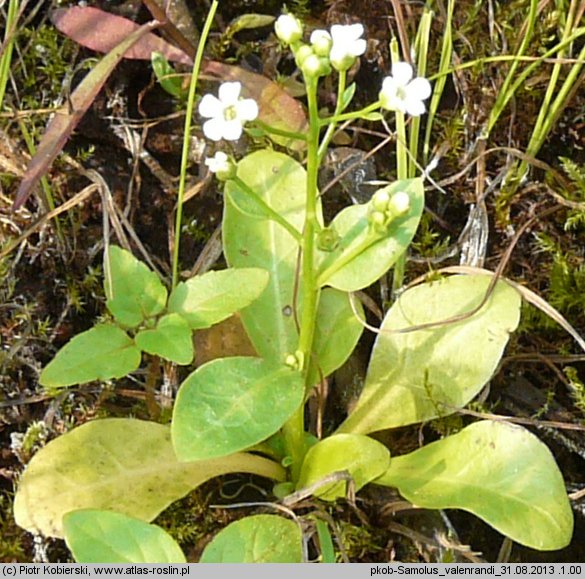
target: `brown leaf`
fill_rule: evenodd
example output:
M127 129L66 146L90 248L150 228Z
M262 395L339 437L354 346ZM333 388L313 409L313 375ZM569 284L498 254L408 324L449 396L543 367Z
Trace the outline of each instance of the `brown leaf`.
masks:
M79 44L96 52L107 53L140 27L135 23L123 17L108 13L96 8L90 7L73 6L69 8L57 9L51 14L51 19L58 30ZM147 33L125 53L124 58L150 60L152 51L161 52L170 61L191 65L193 60L184 52L152 33Z

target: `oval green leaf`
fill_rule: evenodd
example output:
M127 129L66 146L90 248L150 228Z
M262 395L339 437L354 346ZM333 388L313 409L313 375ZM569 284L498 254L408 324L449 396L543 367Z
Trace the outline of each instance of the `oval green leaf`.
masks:
M319 283L346 291L355 291L369 286L389 270L409 246L417 230L424 206L424 187L422 179L413 179L397 181L385 188L391 195L397 192L407 192L410 198L410 206L407 214L392 221L385 236L381 238L376 238L370 242L370 226L368 220L369 204L355 205L346 208L336 216L331 225L340 236L340 242L333 252L320 252ZM343 266L337 265L357 251L361 247L365 248Z
M149 330L143 330L138 333L135 338L135 342L140 349L150 354L155 355L182 365L190 364L193 360L194 352L192 340L192 332L187 322L179 314L169 314L160 318L155 329Z
M387 448L379 442L366 436L354 434L337 434L329 437L312 446L307 453L303 463L297 489L305 488L319 482L329 475L342 471L347 471L352 478L357 491L370 482L385 473L390 462L390 454ZM328 483L313 492L316 496L329 501L346 496L347 490L347 481L341 481Z
M457 434L430 444L412 453L392 459L388 471L374 483L397 488L405 498L419 507L435 509L456 508L471 512L508 537L521 544L538 550L552 550L564 548L571 540L573 529L573 517L562 476L550 451L539 439L524 428L500 422L482 421L469 426Z
M294 300L293 296L299 246L293 237L281 225L259 213L244 191L240 190L234 181L227 181L225 191L225 202L223 222L223 236L224 252L229 265L236 268L260 268L269 272L271 279L259 298L241 312L242 321L258 354L264 358L279 362L296 349L298 338L293 315ZM300 232L304 224L306 189L306 172L298 162L286 155L269 150L260 150L247 156L238 163L238 175L261 199Z
M180 460L192 461L224 456L236 451L248 448L264 440L276 432L303 402L304 388L301 374L285 365L279 365L263 359L248 357L231 357L212 361L200 367L182 383L173 412L172 435L175 452Z
M86 509L70 512L64 516L63 525L66 543L77 563L186 563L186 559L181 549L174 539L160 527L115 512L92 509Z
M155 423L130 419L106 419L89 422L50 442L32 457L22 477L15 497L14 514L17 524L32 533L63 538L62 516L71 511L89 508L115 511L149 522L168 506L211 478L232 472L253 473L280 481L284 480L284 472L280 465L261 457L244 454L235 454L221 459L191 463L179 462L173 452L169 427Z
M137 259L129 252L117 246L110 246L108 250L109 258L106 262L104 285L107 298L106 306L119 323L128 327L136 327L146 319L162 312L166 304L167 296L167 291L156 273L152 271L143 263Z
M302 547L302 535L298 525L291 521L275 515L257 515L244 518L229 525L219 533L207 546L203 552L200 563L299 563L303 562Z
M62 387L77 384L81 384L95 380L106 380L123 377L137 369L141 361L141 353L132 340L125 332L116 326L107 324L95 326L95 327L74 337L57 353L55 357L43 370L38 382L45 387Z
M496 369L510 335L519 323L521 302L518 293L503 281L498 282L486 304L474 315L457 322L451 322L434 327L405 333L390 333L396 330L445 320L471 311L481 303L488 289L490 278L485 276L453 276L408 289L390 309L384 320L374 347L363 391L353 412L338 431L364 433L411 424L450 414L463 407L482 389Z
M314 356L311 357L308 384L316 384L324 377L328 376L344 364L353 351L363 331L363 326L354 311L364 320L363 307L359 301L348 294L332 288L325 288L321 293L318 309L313 346ZM354 309L349 300L354 299Z
M170 295L168 306L168 312L180 314L188 323L191 329L197 329L208 328L222 321L254 301L265 289L269 280L268 272L259 268L234 269L219 271L211 271L179 284Z

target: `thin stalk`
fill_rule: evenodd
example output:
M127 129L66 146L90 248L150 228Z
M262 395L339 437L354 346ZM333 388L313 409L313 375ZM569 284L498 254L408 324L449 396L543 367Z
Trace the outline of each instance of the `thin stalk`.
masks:
M205 46L218 5L218 0L213 0L206 19L197 50L190 82L185 120L179 184L175 225L173 254L172 267L172 288L175 288L178 282L178 274L179 256L183 203L185 193L187 168L189 160L190 136L191 126L194 107L196 90Z
M309 119L309 130L307 142L307 183L306 214L303 232L301 277L300 284L301 297L300 302L302 307L299 338L297 354L302 364L303 374L307 377L311 358L319 295L319 288L317 284L315 266L315 237L319 226L317 218L317 181L319 162L318 154L320 129L317 100L317 77L306 78ZM283 430L287 455L292 458L291 471L292 481L296 483L300 474L300 470L305 453L304 424L304 404L295 413L284 426ZM307 389L312 385L305 384Z
M429 9L425 9L420 22L416 41L415 45L417 58L417 74L421 77L426 77L427 65L427 56L429 48L429 42L430 32L433 14ZM417 170L416 159L419 147L420 127L421 117L413 117L409 129L409 145L410 155L408 161L408 177L414 178Z
M405 118L404 113L397 111L395 112L396 134L396 150L397 176L398 180L408 179L407 137ZM395 264L393 272L392 289L393 295L396 295L397 290L403 285L406 257L404 252L398 259ZM392 59L393 62L398 62L400 57L397 41L393 39L390 46Z
M340 71L338 77L338 86L336 107L332 118L334 119L341 114L343 107L343 96L345 91L347 74L346 71ZM327 150L329 144L334 134L337 120L332 120L328 127L319 147L318 154L319 160L322 160Z
M357 111L352 112L333 116L324 118L319 120L319 125L322 126L330 125L332 123L344 122L343 121L360 119L361 118L369 113L377 111L380 107L380 101L377 101Z
M527 27L516 55L517 59L513 61L496 99L488 120L485 137L488 137L506 105L509 100L513 95L517 87L510 87L517 69L532 37L535 24L537 19L538 7L538 0L531 0L530 5L529 13L527 17Z
M453 43L452 38L452 22L455 0L448 0L446 20L442 40L441 54L438 73L439 75L435 83L429 107L423 147L423 156L424 164L427 165L429 161L431 132L434 124L434 119L437 113L441 97L443 93L447 78L446 70L447 71L452 58Z
M282 226L298 243L302 243L302 235L291 224L272 208L252 189L239 177L235 176L232 180L240 189L250 197L254 199L254 202L260 206L268 217Z
M19 0L10 0L8 6L7 17L5 25L4 42L2 48L2 53L0 57L0 112L3 108L3 101L10 72L14 43L19 5Z
M544 99L528 145L526 149L527 156L536 157L563 106L568 95L582 68L582 64L574 64L559 92L557 84L562 68L562 63L555 63ZM576 2L571 2L570 10L565 23L562 41L572 36L576 6ZM515 173L517 178L521 178L529 168L526 160L522 160ZM583 58L584 53L582 49L579 60ZM563 57L563 52L559 50L559 56Z
M257 119L254 123L260 129L267 133L288 138L295 140L306 141L306 137L303 133L295 132L277 128Z

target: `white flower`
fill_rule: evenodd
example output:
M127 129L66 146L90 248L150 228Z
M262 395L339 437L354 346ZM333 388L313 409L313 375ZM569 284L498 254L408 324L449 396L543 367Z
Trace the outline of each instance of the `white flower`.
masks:
M283 14L275 21L275 31L278 38L284 43L288 45L299 41L302 37L303 31L301 22L294 16L290 14Z
M413 116L419 116L426 112L426 108L424 102L431 94L431 86L428 80L421 77L413 78L413 70L411 65L405 62L398 62L392 65L392 76L386 77L383 82L379 97L382 108L407 113Z
M209 157L205 159L205 164L213 174L214 172L219 180L224 181L234 177L236 173L236 166L232 159L225 153L221 151L215 153L214 157Z
M203 124L203 131L206 137L214 141L218 141L222 138L228 140L238 140L242 134L242 128L246 121L254 120L258 115L258 104L252 99L240 99L241 83L237 82L225 82L219 88L219 98L209 94L203 97L199 105L199 115L210 119Z
M363 25L358 23L351 25L333 25L331 28L332 46L330 54L331 65L338 71L344 71L349 69L355 61L356 57L362 55L366 50L366 41L360 37L363 35L364 31Z
M324 57L328 57L330 53L332 47L333 41L331 36L328 32L324 30L319 29L313 31L310 37L310 41L314 52L319 56Z

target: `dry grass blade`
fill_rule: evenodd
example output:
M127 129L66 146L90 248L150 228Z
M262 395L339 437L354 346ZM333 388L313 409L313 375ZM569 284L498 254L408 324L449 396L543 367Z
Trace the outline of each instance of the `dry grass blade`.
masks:
M31 194L41 178L47 171L53 161L62 149L73 131L98 94L105 82L126 52L132 46L141 38L159 25L158 21L153 21L140 27L105 56L83 80L71 95L69 107L63 106L50 121L44 135L20 185L14 202L13 209L17 209L23 205Z

